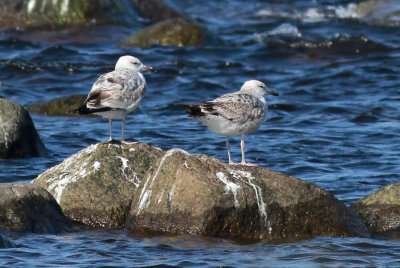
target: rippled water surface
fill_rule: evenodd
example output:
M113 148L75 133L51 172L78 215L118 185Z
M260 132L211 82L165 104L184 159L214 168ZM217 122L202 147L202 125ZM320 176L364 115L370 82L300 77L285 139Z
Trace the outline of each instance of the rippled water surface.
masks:
M117 48L113 45L143 26L144 20L139 17L132 27L113 25L91 26L84 29L75 29L64 35L43 32L5 31L0 32L0 95L14 100L25 106L63 96L87 93L99 75L112 70L119 56L129 54L137 56L146 64L157 68L158 73L145 73L148 89L139 109L127 117L127 139L150 143L163 148L180 147L192 153L206 153L227 162L225 139L210 132L198 122L186 118L184 112L176 107L176 103L194 103L214 98L225 93L238 90L244 81L257 78L280 93L279 97L268 96L269 108L268 118L259 131L246 137L247 159L269 169L283 172L316 184L331 192L348 205L362 197L388 184L398 182L400 170L399 92L400 86L400 18L383 21L373 16L368 18L358 16L353 9L356 2L339 0L293 1L189 1L171 0L167 2L183 13L197 20L208 29L208 39L204 46L187 48L169 47L154 47L147 49ZM162 265L187 266L343 266L399 266L400 254L399 240L319 237L307 240L278 242L264 241L256 244L242 245L231 241L185 237L133 238L120 231L79 231L60 235L9 234L17 246L13 249L0 250L0 266L31 266L40 264L46 266L143 266ZM45 157L26 159L0 160L0 182L26 182L88 145L108 140L108 122L101 118L54 117L32 114L35 125L48 151ZM239 138L232 138L231 147L234 160L240 161ZM114 126L115 136L120 136L120 123L118 119ZM391 9L400 9L398 1L389 1Z

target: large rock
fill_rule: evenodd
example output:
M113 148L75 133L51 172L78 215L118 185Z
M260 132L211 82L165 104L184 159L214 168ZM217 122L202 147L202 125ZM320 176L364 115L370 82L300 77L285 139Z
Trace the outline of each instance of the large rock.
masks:
M157 45L162 46L198 46L203 44L205 40L205 30L201 25L189 18L181 14L177 11L161 2L156 0L134 0L139 11L144 16L149 19L151 25L132 35L123 41L117 44L117 46L138 47L145 48Z
M138 47L145 48L156 45L165 46L196 46L204 44L205 31L198 23L181 19L170 19L168 20L162 21L147 27L140 31L132 35L117 45L118 46Z
M127 23L135 13L132 4L128 1L106 0L99 1L95 0L73 0L75 1L63 0L52 1L48 0L0 0L0 27L23 27L27 28L38 27L44 27L75 26L82 25L96 21L97 23L118 22Z
M400 26L400 6L398 0L367 0L369 1L364 1L357 4L355 6L354 12L356 16L362 18L366 22L370 24L388 26Z
M55 200L48 192L37 185L26 183L4 183L0 185L0 228L8 229L18 231L26 231L38 233L58 233L64 231L67 226L67 222L60 208Z
M136 5L137 8L141 14L149 20L151 24L170 19L175 19L180 18L190 20L184 16L174 9L160 1L156 0L133 0L133 1Z
M371 232L375 233L396 232L400 232L400 183L396 183L384 187L359 200L351 205L351 209L358 213L364 220Z
M139 186L141 179L157 158L162 154L162 150L145 144L137 144L132 146L115 144L102 143L93 145L75 154L60 164L48 170L36 178L33 183L38 184L49 191L55 198L60 205L65 215L73 220L90 226L97 227L119 228L125 226L126 216L129 211L135 189Z
M23 107L17 103L8 99L0 98L0 158L18 158L38 156L43 155L45 150L43 143L42 143L31 118L28 111Z
M248 239L292 237L301 237L313 235L353 236L368 236L368 231L360 218L355 215L337 199L329 193L314 185L293 177L259 167L230 166L206 155L191 155L184 151L176 149L166 151L144 144L117 144L101 143L86 148L45 172L33 181L48 190L57 200L65 213L70 219L93 226L104 227L126 227L132 232L144 234L164 233L173 234L187 234Z
M252 239L294 237L301 237L313 235L351 236L368 236L368 230L359 218L352 213L348 208L332 195L324 190L314 185L293 177L259 167L232 166L205 155L191 155L181 150L173 149L166 152L146 174L140 186L135 192L127 225L128 229L133 232L146 233L159 233L188 234L223 237Z
M79 114L72 111L78 108L85 100L87 96L85 95L75 95L73 96L67 96L49 100L43 103L33 104L28 107L29 111L32 112L46 115L57 116L78 116Z

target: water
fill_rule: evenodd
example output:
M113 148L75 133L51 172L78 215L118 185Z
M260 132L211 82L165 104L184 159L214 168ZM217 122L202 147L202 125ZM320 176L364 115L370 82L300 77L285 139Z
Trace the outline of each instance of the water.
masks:
M257 78L280 93L279 97L268 97L270 108L267 120L257 132L246 137L247 159L267 168L289 174L313 183L331 192L347 205L384 186L398 181L400 170L399 99L400 77L400 19L393 18L385 24L379 19L359 17L354 10L355 2L337 0L293 1L195 1L169 0L169 4L202 23L209 31L206 46L184 48L170 47L155 47L147 49L113 48L114 44L141 27L144 18L138 18L131 28L117 25L89 26L84 29L72 29L61 35L56 32L14 32L4 31L0 33L0 95L14 100L25 106L57 97L76 94L86 94L99 75L112 69L118 57L125 54L135 55L146 64L157 68L158 73L146 73L148 91L138 110L127 117L126 138L150 143L163 148L179 147L192 153L206 153L227 162L225 139L211 133L198 122L186 118L184 112L176 107L175 103L193 103L212 99L225 93L238 90L244 81ZM317 237L303 240L271 241L243 245L227 240L187 237L166 237L144 238L131 237L122 231L79 230L60 235L9 234L18 248L0 250L0 266L30 267L34 265L53 266L148 266L161 265L184 266L322 266L326 267L351 266L399 266L400 248L396 239L372 239ZM48 150L45 157L26 159L0 160L0 182L26 182L85 147L108 139L108 122L101 118L86 118L54 117L32 114L35 125ZM232 155L235 162L240 160L239 138L233 138L231 144ZM120 136L120 122L114 122L115 137ZM392 8L400 9L396 1L392 1Z

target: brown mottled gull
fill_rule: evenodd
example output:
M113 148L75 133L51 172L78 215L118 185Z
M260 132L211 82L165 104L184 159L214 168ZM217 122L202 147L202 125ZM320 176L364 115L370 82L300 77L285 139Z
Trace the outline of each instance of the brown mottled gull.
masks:
M226 145L228 153L229 164L236 164L231 160L229 137L241 135L241 144L242 158L241 165L255 165L246 162L245 158L244 143L244 136L258 129L266 116L267 109L266 100L263 95L268 94L278 96L278 93L267 88L264 83L256 80L245 81L239 92L226 94L213 100L198 104L185 105L190 117L202 122L205 125L213 132L219 135L226 136Z
M136 109L142 99L146 89L146 82L144 76L139 72L142 70L154 70L151 66L145 66L139 59L128 55L120 57L116 64L114 71L101 75L92 87L85 101L81 107L76 110L79 114L95 114L109 119L110 131L110 137L109 141L113 141L112 132L112 119L118 116L122 116L122 129L121 142L124 142L124 132L126 115Z

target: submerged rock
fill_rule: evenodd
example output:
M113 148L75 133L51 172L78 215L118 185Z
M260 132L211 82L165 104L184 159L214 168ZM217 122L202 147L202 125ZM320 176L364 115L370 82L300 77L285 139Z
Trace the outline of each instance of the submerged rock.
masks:
M59 206L52 196L48 192L37 185L26 183L4 183L0 185L0 227L3 228L18 231L26 231L38 233L58 233L64 231L67 226L67 222Z
M0 249L3 248L7 248L14 247L14 244L7 238L5 234L3 234L0 230Z
M117 45L118 46L139 47L144 48L156 45L165 46L196 46L204 43L205 33L203 28L197 23L181 19L171 19L162 21L147 27L129 37Z
M56 198L67 217L75 221L97 227L127 227L129 231L146 235L162 233L171 234L189 234L221 237L259 239L266 238L299 237L314 235L353 236L368 236L368 231L359 218L337 199L329 193L314 185L293 177L259 167L232 166L205 155L193 155L178 149L165 151L149 145L139 143L134 145L101 143L86 148L45 172L33 181L46 189Z
M351 208L362 217L367 226L371 232L375 233L396 232L400 232L400 183L396 183L384 187L359 200L350 206Z
M11 100L3 98L0 98L0 158L18 158L40 156L44 154L45 148L36 130L28 111L23 107L17 103Z
M73 110L78 108L85 100L87 96L85 95L77 95L73 96L67 96L54 99L42 103L30 105L28 108L30 112L33 112L41 114L56 116L78 116L78 113L74 113Z
M75 154L58 165L48 170L36 178L33 183L38 184L49 191L55 198L60 205L65 215L72 220L84 224L95 227L120 228L125 226L126 216L129 211L134 191L139 186L141 179L153 163L162 153L160 149L143 144L136 144L131 146L105 143L99 143L91 146Z

